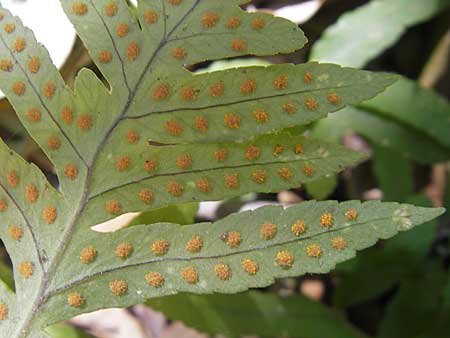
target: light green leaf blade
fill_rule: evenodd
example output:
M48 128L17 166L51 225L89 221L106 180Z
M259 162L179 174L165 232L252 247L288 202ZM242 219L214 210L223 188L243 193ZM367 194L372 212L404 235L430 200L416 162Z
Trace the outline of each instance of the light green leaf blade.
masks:
M182 227L172 224L161 224L136 226L114 233L92 235L70 247L67 262L63 265L72 267L55 279L49 290L49 300L42 310L42 318L47 323L52 323L74 315L108 306L125 306L140 302L144 298L158 297L183 291L197 293L235 293L249 288L268 286L276 278L301 275L307 273L324 273L329 271L338 263L354 256L356 251L373 245L380 238L384 239L441 215L444 209L432 209L415 207L407 204L351 201L338 204L332 201L322 202L311 201L299 204L285 210L281 207L265 207L252 212L246 212L232 215L214 223L205 223ZM79 258L83 248L95 246L99 257L92 263L86 266ZM67 297L74 293L79 293L85 301L81 308L67 307ZM127 242L133 247L126 259L118 258L114 247ZM307 230L298 237L291 230L291 226L299 220L304 220ZM201 249L197 252L190 252L188 242L198 237L202 239ZM147 283L146 278L150 272L158 272L159 287L153 287ZM329 224L331 215L333 224L329 229L320 223ZM224 270L217 272L217 266L221 266ZM61 309L56 313L50 310L55 308ZM240 240L236 240L238 231ZM161 240L167 241L161 246ZM277 226L275 234L273 225Z
M61 207L62 201L56 191L49 183L40 170L34 165L27 162L7 147L4 142L0 139L0 156L4 161L0 168L0 200L3 225L0 229L0 235L10 256L14 266L15 287L16 291L24 296L30 297L37 291L28 286L28 282L24 277L29 271L34 272L34 278L39 279L44 272L45 261L54 257L55 249L52 241L56 240L61 234L59 228L49 229L48 224L55 219L43 218L44 210L53 211L53 208ZM23 250L24 245L29 249L29 253Z
M338 314L320 303L301 296L280 297L274 294L251 291L234 295L227 295L215 294L206 296L182 293L174 296L163 297L149 300L146 304L156 311L160 311L171 320L178 320L199 331L213 335L221 334L231 338L246 335L254 335L260 337L270 337L281 336L285 337L332 338L358 338L362 336Z
M144 37L137 21L130 11L126 1L89 1L85 2L67 1L61 1L61 5L74 25L80 38L88 49L92 58L102 73L111 85L114 96L118 98L118 102L127 98L128 94L132 87L137 82L138 72L133 68L137 66L127 58L127 50L131 43L134 42L133 46L138 46L142 41ZM76 5L80 6L77 11ZM101 40L98 36L102 36Z
M274 65L262 67L247 67L202 74L171 78L173 85L167 81L164 85L152 84L154 90L166 86L174 91L173 95L159 102L154 102L153 109L148 108L149 98L138 98L135 106L129 108L134 111L124 120L123 133L127 130L135 130L144 132L142 125L149 125L150 129L144 131L153 134L153 140L164 143L191 142L197 141L208 142L245 141L253 138L257 135L273 132L297 125L307 124L342 108L346 105L362 101L372 97L382 91L396 80L396 76L388 74L356 71L329 64L308 63L301 65ZM197 93L188 100L183 100L183 95ZM219 87L223 94L210 94ZM309 81L309 75L315 79ZM308 79L305 84L305 75Z
M124 64L133 68L129 71L133 77L141 69L140 75L129 91L129 99L121 111L116 109L117 105L114 95L110 109L122 122L106 144L105 155L111 151L108 145L115 145L131 130L143 135L148 135L154 141L165 143L200 141L211 142L250 139L259 134L280 130L290 125L310 122L355 100L360 101L373 96L395 80L392 76L369 73L355 73L329 65L290 65L237 69L221 72L193 75L182 68L183 64L190 63L190 58L205 57L206 50L219 54L220 58L250 54L258 55L258 49L267 49L264 53L287 52L304 44L304 34L293 24L282 19L269 17L265 14L246 14L232 3L219 1L185 1L178 6L162 6L168 11L165 24L157 3L150 10L144 2L140 11L145 16L149 11L159 17L156 23L150 23L144 18L142 22L143 27L151 26L153 33L157 34L160 24L165 32L159 45L146 40L141 36L142 43L130 33L123 38L128 43L138 43L140 49L149 55L150 59L124 60ZM197 50L195 44L203 43L184 44L187 40L181 37L189 33L196 38L212 35L215 48ZM245 32L246 40L269 39L245 50L237 53L230 46L230 41L240 40L241 29ZM69 1L64 7L77 28L80 24L86 30L83 20L95 15L88 10L84 16L73 15ZM227 19L239 18L240 26L230 39ZM213 21L213 26L196 32L207 14L220 21ZM291 42L281 44L274 34L262 34L270 27ZM91 43L94 37L80 35L93 54L98 46ZM335 92L343 97L332 104L323 96ZM268 122L264 116L258 122L253 114L261 110L268 114ZM266 25L261 29L252 29L254 19ZM355 85L349 81L365 86L357 91L345 87ZM282 107L288 103L289 111L299 111L290 117ZM305 109L305 101L313 102L313 112ZM229 115L240 121L232 124L225 121ZM120 23L120 7L112 23ZM183 47L181 55L175 53L180 47L172 42L180 43ZM308 83L303 82L306 71L314 77L308 76ZM97 6L102 8L110 2L103 1ZM95 25L104 26L103 22L98 21ZM237 111L247 112L242 117ZM257 132L249 133L250 127ZM215 56L208 56L209 61ZM225 33L217 34L224 29Z
M409 27L420 23L429 19L449 6L449 2L445 0L373 0L367 4L343 15L339 18L338 22L327 29L319 41L315 44L311 53L311 60L318 60L356 67L360 68L395 43ZM348 40L348 44L341 43Z
M279 134L265 136L249 143L234 143L182 145L158 147L134 154L131 161L145 163L152 160L158 165L157 169L147 174L141 167L134 167L129 170L113 172L106 176L100 174L115 164L116 159L111 158L97 169L97 178L92 181L92 191L87 204L84 216L79 223L88 226L107 220L119 213L137 211L142 208L152 209L185 202L229 198L251 192L271 192L292 188L321 177L335 173L362 160L365 155L354 152L343 147L303 137ZM224 159L217 157L218 152L226 154ZM119 210L110 208L115 205ZM152 197L145 199L147 195Z
M174 5L166 1L140 1L138 9L139 19L143 32L139 30L135 21L129 12L125 1L115 1L115 6L111 6L111 2L106 0L88 3L85 14L77 16L73 9L74 1L62 2L64 9L96 62L101 64L102 72L107 73L123 68L123 74L116 74L128 80L130 91L138 82L143 80L140 71L145 67L153 71L159 67L155 65L149 66L146 60L139 60L132 52L144 53L151 56L157 65L166 68L170 65L177 66L211 60L250 54L257 55L272 55L278 53L288 53L300 48L306 43L306 38L296 25L286 20L262 13L248 14L238 6L249 1L235 0L225 2L216 0L212 1L186 0ZM112 58L117 64L110 62L102 65L99 55L104 50L115 52ZM265 33L265 29L269 29L275 33L287 37L282 41ZM252 23L256 18L262 22L262 27L254 28ZM99 43L98 32L108 38ZM242 41L242 45L232 47L235 40ZM182 68L170 70L172 73L181 72ZM112 78L111 83L120 82ZM180 50L173 51L178 48L183 48L184 52Z
M81 177L83 174L83 168L86 161L86 155L82 146L82 136L69 126L73 124L73 94L65 84L58 70L53 64L46 49L42 45L38 44L32 32L22 24L20 20L2 9L3 17L3 27L0 31L0 59L4 65L0 71L0 87L14 107L19 118L29 133L55 165L60 179L61 188L70 195L73 191L73 185L64 173L65 166L70 164L79 168Z

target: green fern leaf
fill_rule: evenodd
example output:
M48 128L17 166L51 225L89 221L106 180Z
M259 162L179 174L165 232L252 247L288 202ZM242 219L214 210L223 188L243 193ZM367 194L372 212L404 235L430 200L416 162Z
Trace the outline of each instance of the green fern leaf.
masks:
M99 234L88 228L128 211L146 211L169 205L202 200L215 200L255 191L268 192L286 189L335 173L361 160L363 156L336 145L279 132L288 127L308 124L344 107L373 97L395 81L395 76L351 69L329 64L280 65L242 68L194 75L184 65L244 55L267 55L290 52L303 46L307 39L294 23L262 13L245 13L239 6L248 1L165 0L140 2L136 17L132 15L126 1L67 0L62 5L106 80L107 85L88 69L80 70L72 90L66 85L43 47L37 43L32 33L5 9L0 10L0 87L8 97L25 127L54 164L59 180L59 191L52 187L37 167L26 162L1 142L0 147L0 237L5 244L14 266L15 294L0 283L0 326L2 336L10 338L43 337L47 326L80 313L106 307L125 306L141 302L146 298L186 291L201 293L217 292L228 293L271 284L275 278L314 272L327 272L337 263L353 256L356 251L438 215L442 211L395 204L315 202L302 204L289 209L265 208L252 213L238 214L212 224L199 224L183 227L173 224L140 225L110 234ZM299 222L293 235L288 225L301 217L307 226L305 235ZM268 232L262 240L258 235L264 221Z
M446 10L449 5L448 1L442 0L430 0L425 2L421 0L393 0L389 1L373 0L366 4L361 6L343 15L336 24L327 28L322 37L314 46L311 53L311 60L318 60L337 63L360 68L379 55L385 50L395 44L406 31L411 27L419 24ZM342 42L352 37L352 44L347 48L342 48Z
M417 162L427 164L448 160L450 140L448 131L450 127L450 103L436 92L422 87L405 77L399 77L398 81L381 95L374 99L361 104L356 108L347 109L334 116L344 128L335 128L335 121L322 120L318 124L319 134L326 135L334 134L336 139L348 129L354 130L379 146L387 147ZM318 42L313 46L310 60L333 62L352 67L362 67L393 44L405 33L406 29L430 19L449 8L450 2L441 0L432 0L425 2L418 0L397 0L387 1L373 0L367 4L343 15L336 24L329 27ZM350 47L344 49L343 44Z
M448 148L438 143L433 139L418 130L410 128L391 119L387 119L371 112L363 109L352 107L347 107L342 110L318 122L314 127L312 134L314 137L332 142L339 143L347 131L353 130L367 139L373 144L387 148L402 155L402 156L422 164L427 164L441 162L448 160L449 156L449 152Z
M48 303L41 309L41 314L48 322L53 323L86 311L90 311L108 306L125 306L137 303L143 299L168 295L181 291L200 293L224 292L233 293L245 290L250 287L262 287L273 283L273 278L293 276L309 273L324 273L330 271L337 263L353 257L356 251L372 245L380 238L386 239L400 231L407 230L439 215L442 211L392 203L368 202L363 204L351 201L339 204L333 201L321 202L304 202L285 210L280 207L265 207L256 211L236 214L214 223L205 223L182 227L172 224L160 224L137 226L112 234L93 234L71 247L62 266L72 267L55 278L48 291L51 296ZM67 308L68 297L78 293L87 301L79 308ZM87 248L95 248L98 258L88 265L81 263L87 260L88 255L83 256ZM65 308L67 312L53 310Z
M234 295L213 294L208 296L183 293L162 298L151 299L147 303L153 310L160 311L172 320L181 321L187 326L194 328L199 331L212 335L224 335L231 338L237 338L247 334L259 337L275 337L280 334L285 337L298 338L302 337L345 338L361 338L365 337L353 327L338 313L318 302L299 295L283 297L266 292L250 291Z

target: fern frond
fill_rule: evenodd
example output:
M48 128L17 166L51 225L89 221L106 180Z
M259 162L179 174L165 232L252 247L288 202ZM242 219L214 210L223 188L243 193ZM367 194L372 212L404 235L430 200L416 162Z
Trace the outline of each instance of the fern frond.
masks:
M268 285L276 278L299 275L308 272L328 272L337 263L352 257L355 252L440 214L442 209L424 209L392 203L326 202L309 202L287 209L272 207L235 215L211 224L198 224L182 227L175 224L140 225L110 234L98 234L88 227L130 211L144 211L189 201L216 200L252 192L270 192L297 187L303 183L335 173L362 160L362 155L335 145L282 132L286 128L310 123L346 106L374 97L397 79L394 75L355 70L328 64L283 65L241 68L195 75L185 67L202 61L247 55L270 55L295 51L307 42L296 24L265 14L243 12L239 6L248 1L196 0L141 1L135 17L124 0L63 0L62 5L107 83L85 68L78 73L73 89L66 86L44 48L37 43L32 33L6 10L0 8L0 88L4 91L25 127L55 165L61 189L55 190L40 171L0 142L0 236L12 258L16 288L15 295L0 285L1 337L16 338L44 337L48 325L81 313L104 307L125 306L141 302L146 298L186 291L200 293L220 292L227 293Z

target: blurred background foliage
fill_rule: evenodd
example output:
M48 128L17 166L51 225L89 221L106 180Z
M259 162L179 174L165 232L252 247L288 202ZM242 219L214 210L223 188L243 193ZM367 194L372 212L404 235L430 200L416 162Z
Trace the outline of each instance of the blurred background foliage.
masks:
M377 199L411 202L425 206L432 205L450 207L450 22L450 0L254 0L246 9L270 11L298 22L309 39L307 47L293 54L258 59L250 58L191 66L191 71L206 71L238 66L275 63L331 62L353 67L399 73L399 82L378 97L355 107L348 107L307 128L291 128L290 133L304 133L370 154L369 160L337 177L327 177L297 189L276 194L252 194L230 200L170 207L146 213L129 215L112 223L99 226L98 231L107 231L144 222L170 221L183 224L220 218L230 213L267 204L292 204L307 199ZM83 316L50 329L55 338L96 337L180 337L229 336L324 338L450 338L450 216L447 212L440 219L383 242L336 268L331 274L280 280L270 288L233 295L196 295L182 294L153 300L118 313L109 311ZM20 124L7 100L0 99L0 136L26 159L37 164L56 186L57 180L53 167ZM76 39L61 70L69 86L81 67L95 68L80 41ZM8 257L0 241L0 279L14 287ZM69 37L55 35L54 39L65 39Z

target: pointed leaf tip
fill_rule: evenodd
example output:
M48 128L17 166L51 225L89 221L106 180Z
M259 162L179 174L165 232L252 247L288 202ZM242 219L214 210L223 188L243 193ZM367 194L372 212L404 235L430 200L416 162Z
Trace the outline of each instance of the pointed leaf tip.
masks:
M445 213L446 209L444 208L434 208L418 207L413 205L407 204L401 204L394 212L393 220L398 226L400 231L407 230L413 227L421 224L426 223L440 216Z

